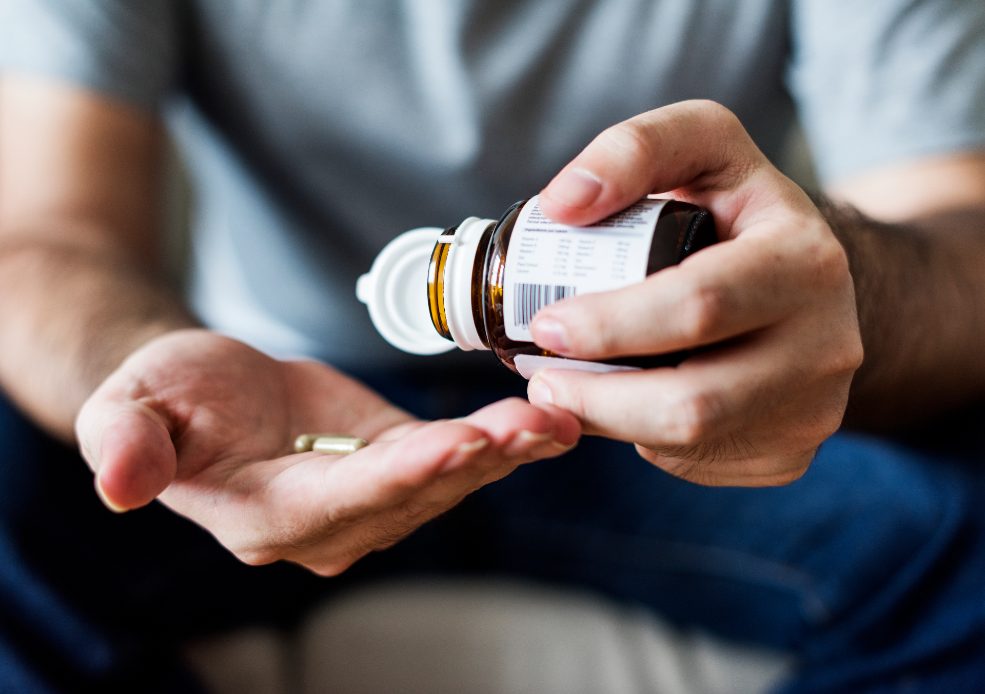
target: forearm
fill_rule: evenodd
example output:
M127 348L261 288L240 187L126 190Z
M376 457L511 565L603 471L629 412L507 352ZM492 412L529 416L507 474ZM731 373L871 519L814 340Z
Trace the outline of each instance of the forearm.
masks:
M847 206L840 206L823 199L818 204L847 251L854 281L866 359L854 379L846 419L848 426L884 430L898 429L985 396L985 364L980 356L985 340L985 208L937 212L905 224L883 224L868 218Z
M136 347L161 333L195 324L166 283L131 258L99 246L55 240L47 241L32 240L26 235L5 234L0 243L0 385L12 399L45 429L67 441L72 439L74 418L91 391Z

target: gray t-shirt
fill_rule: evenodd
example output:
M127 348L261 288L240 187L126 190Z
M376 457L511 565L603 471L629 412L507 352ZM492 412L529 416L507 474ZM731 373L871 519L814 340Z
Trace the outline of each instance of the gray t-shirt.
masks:
M288 0L0 0L0 67L53 76L164 114L183 152L196 188L191 302L207 323L275 353L313 355L352 369L426 360L399 354L377 335L353 293L356 279L390 237L413 226L448 226L469 215L496 217L514 200L531 195L605 126L663 104L696 97L715 99L734 110L769 157L775 157L799 111L823 181L916 156L985 146L985 1L845 0L608 0L604 1Z

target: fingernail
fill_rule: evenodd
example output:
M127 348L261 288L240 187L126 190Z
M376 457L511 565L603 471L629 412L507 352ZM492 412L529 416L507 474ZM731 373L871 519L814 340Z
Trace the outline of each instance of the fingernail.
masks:
M528 383L528 400L533 404L553 404L553 395L549 387L540 376L536 376Z
M487 447L490 441L486 438L481 438L466 443L460 444L450 458L447 463L443 466L443 470L449 470L460 466L464 464L474 457L476 453Z
M549 442L553 440L553 436L549 433L540 433L527 430L520 430L502 451L509 457L514 457L526 454L536 447Z
M602 190L602 181L597 175L583 168L574 167L564 170L549 184L545 191L545 195L566 206L574 208L584 208L592 204L598 197Z
M97 495L105 506L114 513L121 514L129 510L116 504L109 499L102 487L100 480L96 477L95 484L95 488Z
M531 325L531 331L537 345L549 350L560 353L566 353L569 349L568 334L564 325L560 322L551 318L543 318L538 320L534 320Z

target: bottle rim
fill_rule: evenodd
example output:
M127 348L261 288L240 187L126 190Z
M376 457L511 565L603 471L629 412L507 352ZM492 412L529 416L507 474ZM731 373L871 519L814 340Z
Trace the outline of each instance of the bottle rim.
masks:
M472 303L475 260L480 246L480 242L485 232L497 220L469 217L462 221L453 234L439 236L436 240L436 244L450 244L444 271L444 300L445 318L449 332L455 344L464 351L489 349L481 337L475 321Z

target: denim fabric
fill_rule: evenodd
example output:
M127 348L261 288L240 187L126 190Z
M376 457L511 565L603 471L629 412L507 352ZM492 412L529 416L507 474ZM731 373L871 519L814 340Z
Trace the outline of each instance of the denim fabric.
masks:
M797 654L799 665L783 692L898 691L972 691L985 681L985 539L983 511L985 496L979 443L973 436L959 446L966 455L929 453L916 442L905 445L844 433L827 441L804 479L777 489L707 489L674 479L640 460L628 445L590 438L564 458L524 466L510 477L479 492L393 549L370 556L340 579L321 579L287 563L258 568L241 565L203 531L158 505L120 516L104 511L91 490L91 475L74 452L44 437L5 403L0 403L0 692L196 691L176 654L176 643L191 636L253 622L291 625L313 601L348 583L401 573L521 576L534 581L589 588L616 600L645 604L673 623ZM503 372L501 377L471 385L463 378L377 376L371 379L396 402L426 417L461 415L488 401L522 390L522 382Z

